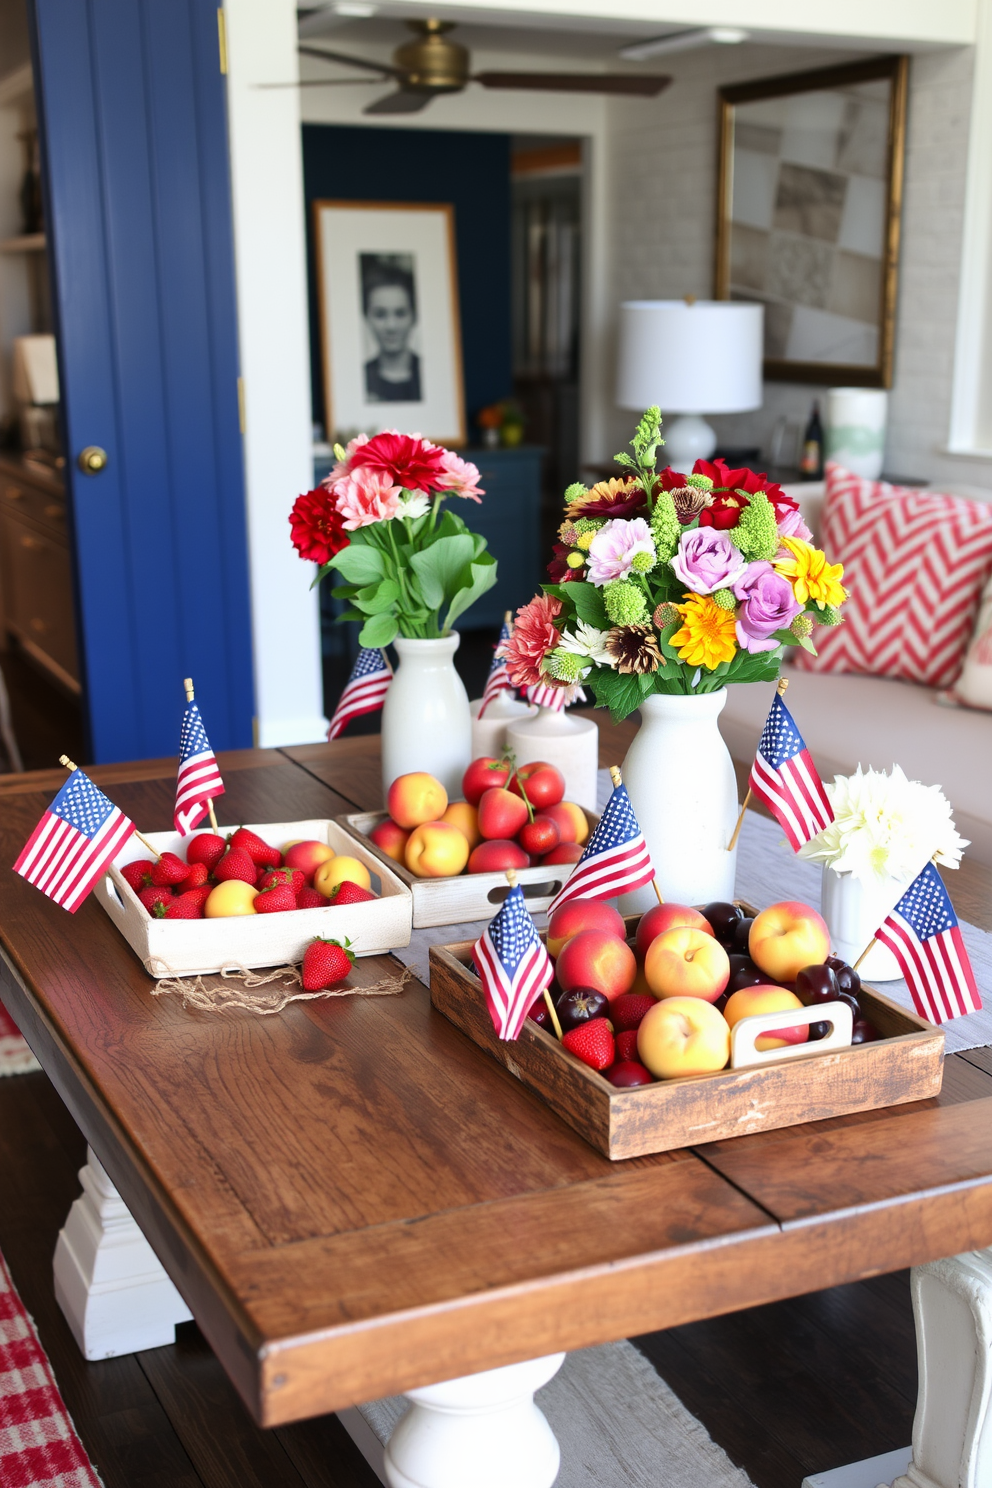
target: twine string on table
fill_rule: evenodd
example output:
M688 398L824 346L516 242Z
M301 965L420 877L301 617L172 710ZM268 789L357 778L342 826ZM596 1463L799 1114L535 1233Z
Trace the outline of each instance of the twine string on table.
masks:
M178 994L182 997L183 1006L206 1012L216 1012L234 1008L249 1011L262 1016L279 1013L292 1002L351 996L371 997L397 995L414 974L411 968L404 968L401 973L364 986L347 986L311 992L303 991L300 966L287 964L262 974L235 963L223 967L217 975L222 979L221 985L209 984L201 974L194 978L179 976L161 958L149 957L144 966L151 976L161 977L151 989L153 996ZM266 992L255 992L274 982L283 984Z

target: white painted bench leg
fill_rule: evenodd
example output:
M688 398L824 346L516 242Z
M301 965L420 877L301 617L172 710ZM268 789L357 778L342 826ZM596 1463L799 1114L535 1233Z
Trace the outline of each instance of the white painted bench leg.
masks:
M86 1360L98 1360L175 1342L175 1324L190 1320L192 1316L92 1150L88 1149L88 1163L79 1173L84 1192L73 1204L64 1228L60 1231L54 1257L55 1295Z

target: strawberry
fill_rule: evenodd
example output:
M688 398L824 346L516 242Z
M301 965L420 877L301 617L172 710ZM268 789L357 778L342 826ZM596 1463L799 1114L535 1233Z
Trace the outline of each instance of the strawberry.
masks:
M188 874L190 868L176 854L169 852L164 852L152 866L150 873L152 883L159 886L174 885L180 883Z
M618 1032L637 1029L644 1016L656 1003L656 999L647 994L624 993L613 1000L610 1007L610 1018Z
M139 899L150 914L154 914L156 905L170 903L174 897L171 890L164 886L152 886L141 890L138 894Z
M275 867L280 865L282 858L281 852L263 841L257 834L241 826L229 839L229 846L246 853L256 866Z
M183 897L189 898L195 896L202 909L213 890L214 886L208 883L193 889L182 889Z
M297 901L291 886L287 884L281 884L259 893L253 902L254 913L270 913L297 909Z
M266 868L261 870L256 886L261 892L279 885L289 885L297 896L305 884L305 876L302 870L282 867L272 869Z
M203 904L199 890L194 890L188 893L183 893L172 900L168 905L158 906L154 912L157 917L173 920L183 920L198 919L203 917ZM162 909L161 915L157 912Z
M187 860L188 864L204 863L210 872L226 851L226 844L223 838L211 832L197 833L191 840L187 852Z
M562 1046L592 1069L601 1071L607 1068L615 1061L615 1044L608 1020L602 1017L588 1020L563 1035Z
M238 880L255 886L257 874L257 867L247 853L240 849L231 847L217 864L214 870L214 877L219 882Z
M349 880L344 880L334 886L329 897L329 903L336 905L343 905L373 900L378 896Z
M177 887L179 892L185 892L205 885L209 876L209 870L206 864L201 862L196 862L191 866L187 875Z
M323 990L342 980L348 975L354 960L349 941L345 940L344 944L328 939L316 938L306 947L302 967L302 983L304 991L318 991Z
M637 1029L629 1029L616 1034L616 1056L618 1061L637 1061Z
M328 901L323 894L310 886L305 885L296 896L296 905L298 909L321 908L328 906Z
M151 871L154 865L151 860L144 859L135 861L124 866L121 870L122 875L125 880L136 893L152 885Z

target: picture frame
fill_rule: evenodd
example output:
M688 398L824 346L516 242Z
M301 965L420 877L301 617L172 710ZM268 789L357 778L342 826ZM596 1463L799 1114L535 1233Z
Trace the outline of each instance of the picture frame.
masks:
M386 428L420 434L448 446L466 443L464 389L453 205L445 204L326 200L313 202L314 236L327 437L355 430L370 433Z
M723 87L719 91L719 157L716 242L715 298L757 301L765 305L765 379L887 388L892 385L905 147L908 57L891 56Z

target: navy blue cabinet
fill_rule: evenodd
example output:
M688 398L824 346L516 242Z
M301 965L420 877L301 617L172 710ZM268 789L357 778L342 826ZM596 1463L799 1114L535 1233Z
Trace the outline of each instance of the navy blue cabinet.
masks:
M492 627L501 624L505 610L513 611L530 600L538 590L549 555L541 552L541 467L544 451L539 446L463 451L464 457L474 462L480 470L480 484L485 492L481 505L471 502L453 503L469 527L486 538L489 549L498 561L497 585L474 604L459 622L459 629Z

